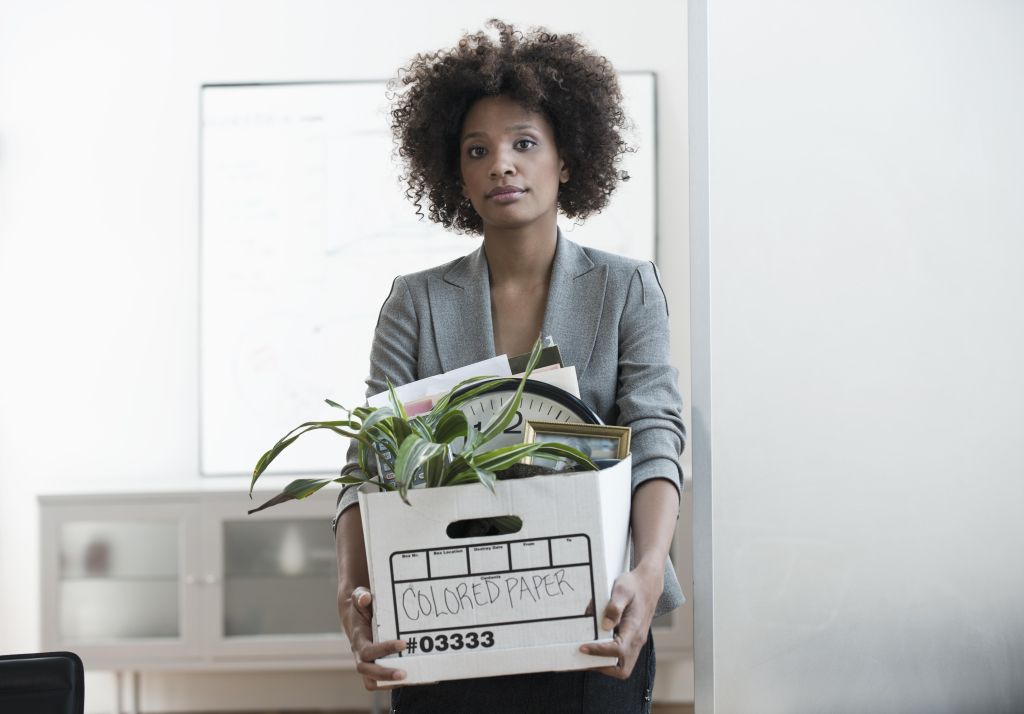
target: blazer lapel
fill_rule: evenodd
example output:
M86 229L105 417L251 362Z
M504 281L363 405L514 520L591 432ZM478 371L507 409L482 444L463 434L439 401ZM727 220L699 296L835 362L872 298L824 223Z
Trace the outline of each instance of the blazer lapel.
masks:
M445 372L495 356L491 315L490 283L487 263L482 243L477 250L458 261L441 277L431 276L428 282L428 295L436 347L442 368Z
M579 245L565 238L559 227L557 244L542 332L545 336L550 334L559 347L565 366L576 366L577 376L581 381L592 356L602 315L607 281L607 266L594 264Z
M490 294L490 278L482 243L477 250L458 261L441 277L431 276L428 281L428 296L437 351L443 371L447 371L493 357L495 353ZM557 242L542 330L542 334L552 336L559 348L565 364L576 367L578 378L582 379L592 356L602 315L607 278L607 266L594 264L579 245L565 238L559 227Z

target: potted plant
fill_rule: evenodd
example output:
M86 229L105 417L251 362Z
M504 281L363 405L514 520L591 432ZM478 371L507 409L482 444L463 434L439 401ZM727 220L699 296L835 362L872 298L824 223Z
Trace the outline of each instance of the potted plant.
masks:
M343 473L334 478L298 479L288 484L280 493L248 513L253 513L286 501L308 497L330 483L341 483L347 488L369 482L383 490L396 490L408 505L407 492L418 481L425 487L439 487L481 482L493 492L496 479L528 456L537 455L545 458L573 462L584 470L596 470L597 466L582 452L570 446L551 442L518 444L485 450L488 442L509 426L519 407L526 381L540 358L543 342L538 338L531 352L527 367L515 394L480 431L471 429L460 405L485 390L491 377L475 377L461 382L440 398L427 413L410 418L388 379L388 405L383 407L359 407L349 410L328 399L327 404L348 412L349 418L344 420L304 423L287 434L260 458L254 470L250 486L250 499L258 478L281 452L304 434L319 429L325 429L358 442L359 472ZM450 445L459 438L466 439L463 447L456 455ZM375 472L368 467L372 462L376 467ZM463 387L469 388L456 396Z

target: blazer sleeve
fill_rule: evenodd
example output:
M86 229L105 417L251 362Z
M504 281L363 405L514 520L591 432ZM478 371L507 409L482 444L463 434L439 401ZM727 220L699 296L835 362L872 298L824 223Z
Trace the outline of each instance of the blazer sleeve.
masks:
M668 478L680 491L683 478L679 457L685 446L686 433L682 415L682 400L678 387L678 370L670 363L669 326L667 301L654 264L647 262L639 265L631 277L619 325L619 355L616 403L619 413L618 424L631 427L632 477L633 492L644 481L654 478Z
M414 302L405 279L400 275L393 282L390 294L381 307L376 326L370 353L370 371L366 381L367 387L366 398L386 390L388 378L395 387L415 381L418 349L418 322ZM357 488L346 486L339 495L335 516L332 521L332 527L336 533L337 521L344 510L358 503ZM347 462L341 471L342 475L359 471L356 441L351 439L347 455Z

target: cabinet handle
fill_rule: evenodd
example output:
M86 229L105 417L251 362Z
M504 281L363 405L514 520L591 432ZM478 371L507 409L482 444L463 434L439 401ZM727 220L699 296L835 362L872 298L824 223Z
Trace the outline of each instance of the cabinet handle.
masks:
M203 583L206 585L212 585L216 584L219 580L217 576L212 574L208 574L203 577Z
M186 574L183 579L185 585L191 586L196 584L197 580L196 576L192 574Z

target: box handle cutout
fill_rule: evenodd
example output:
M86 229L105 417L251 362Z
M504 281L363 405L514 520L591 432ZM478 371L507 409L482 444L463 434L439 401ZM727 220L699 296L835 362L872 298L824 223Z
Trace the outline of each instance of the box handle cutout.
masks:
M480 518L466 519L454 521L447 526L446 534L453 539L489 536L506 535L519 532L522 528L523 522L520 517L511 515Z

